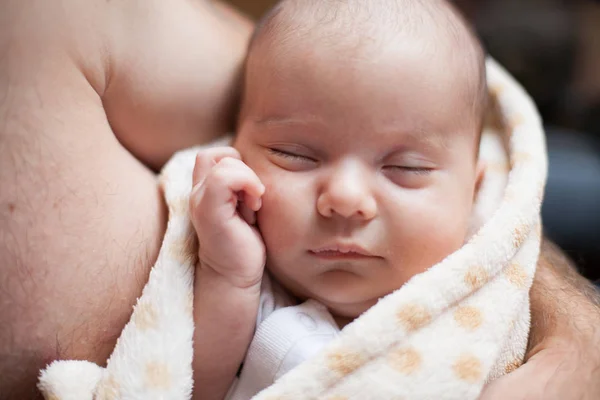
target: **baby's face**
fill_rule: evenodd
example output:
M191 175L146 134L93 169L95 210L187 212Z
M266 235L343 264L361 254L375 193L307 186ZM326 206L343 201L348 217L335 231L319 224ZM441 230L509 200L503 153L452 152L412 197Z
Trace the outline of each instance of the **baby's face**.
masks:
M396 290L412 277L440 261L463 245L467 234L478 175L476 155L477 123L451 66L426 54L417 43L363 57L347 57L326 48L319 50L309 45L275 55L266 48L255 49L249 64L244 109L236 144L244 160L258 175L267 188L257 219L267 250L267 267L281 283L299 297L317 299L338 316L355 317L374 305L379 298Z

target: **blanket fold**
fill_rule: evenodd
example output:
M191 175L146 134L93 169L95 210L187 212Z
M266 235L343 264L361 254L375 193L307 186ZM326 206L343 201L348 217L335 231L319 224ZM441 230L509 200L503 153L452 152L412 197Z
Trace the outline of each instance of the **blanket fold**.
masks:
M488 124L482 139L480 155L486 165L474 212L472 235L463 247L423 273L415 276L400 289L383 298L373 307L349 325L319 353L293 369L256 396L255 400L312 399L462 399L477 399L485 383L517 368L523 361L529 333L529 294L539 254L541 235L540 209L546 180L547 164L545 141L541 121L533 103L523 89L493 59L487 59L488 84L499 124ZM190 399L192 394L193 276L198 244L188 216L188 201L195 158L198 148L177 153L162 170L160 181L169 209L169 222L161 250L148 282L105 368L82 361L56 361L41 372L38 386L47 400L91 399Z

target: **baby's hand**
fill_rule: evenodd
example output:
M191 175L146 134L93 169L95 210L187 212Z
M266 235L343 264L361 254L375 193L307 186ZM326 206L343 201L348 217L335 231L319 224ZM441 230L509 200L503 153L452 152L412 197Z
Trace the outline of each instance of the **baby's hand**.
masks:
M257 175L242 161L239 153L233 147L219 147L200 151L197 156L193 176L193 187L190 199L190 209L191 219L199 238L199 267L211 269L237 288L247 288L257 285L261 280L266 259L264 242L254 224L256 211L260 209L262 203L261 198L265 189Z

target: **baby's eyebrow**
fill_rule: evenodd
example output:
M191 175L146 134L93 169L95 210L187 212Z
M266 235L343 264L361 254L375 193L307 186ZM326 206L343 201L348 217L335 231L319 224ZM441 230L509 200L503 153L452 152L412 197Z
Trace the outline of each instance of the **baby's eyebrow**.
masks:
M374 134L384 136L387 143L400 143L400 147L404 147L407 145L413 145L436 151L441 151L450 147L449 141L452 136L436 130L421 128L402 129L397 126L393 127L389 127L381 130L365 131L364 135L370 135ZM262 127L271 128L277 128L299 126L322 126L327 124L317 115L308 114L300 116L284 116L272 115L253 119L254 124Z
M290 117L286 116L278 116L276 115L263 117L254 119L253 121L256 125L269 126L279 126L302 125L323 124L321 119L315 115L308 114L308 115Z
M410 140L425 146L428 147L442 150L449 147L448 139L448 135L444 135L443 133L439 132L420 130L415 131L411 131L406 134Z
M449 148L449 135L433 130L419 129L403 130L392 129L380 132L380 134L385 135L391 143L401 143L400 148L402 148L408 145L421 147L432 150L441 151Z

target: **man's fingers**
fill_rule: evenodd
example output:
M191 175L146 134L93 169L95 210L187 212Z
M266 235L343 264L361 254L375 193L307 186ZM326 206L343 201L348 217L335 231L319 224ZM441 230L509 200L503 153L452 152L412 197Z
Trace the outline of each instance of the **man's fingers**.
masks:
M552 354L544 356L544 353L539 353L516 370L492 382L486 386L478 400L568 400L575 399L580 400L580 397L574 395L578 388L569 388L570 385L562 386L560 384L561 375L567 375L562 369L562 354ZM570 391L574 396L569 396ZM563 391L568 388L567 392Z
M523 400L527 398L522 391L528 388L519 380L520 376L515 376L518 374L514 373L515 375L510 374L500 378L497 380L492 382L485 387L479 399L480 400L504 400L508 399L515 400Z
M232 147L215 147L213 148L209 148L201 151L197 154L193 174L193 186L195 186L203 181L213 167L223 159L228 157L240 160L241 157L238 151Z

